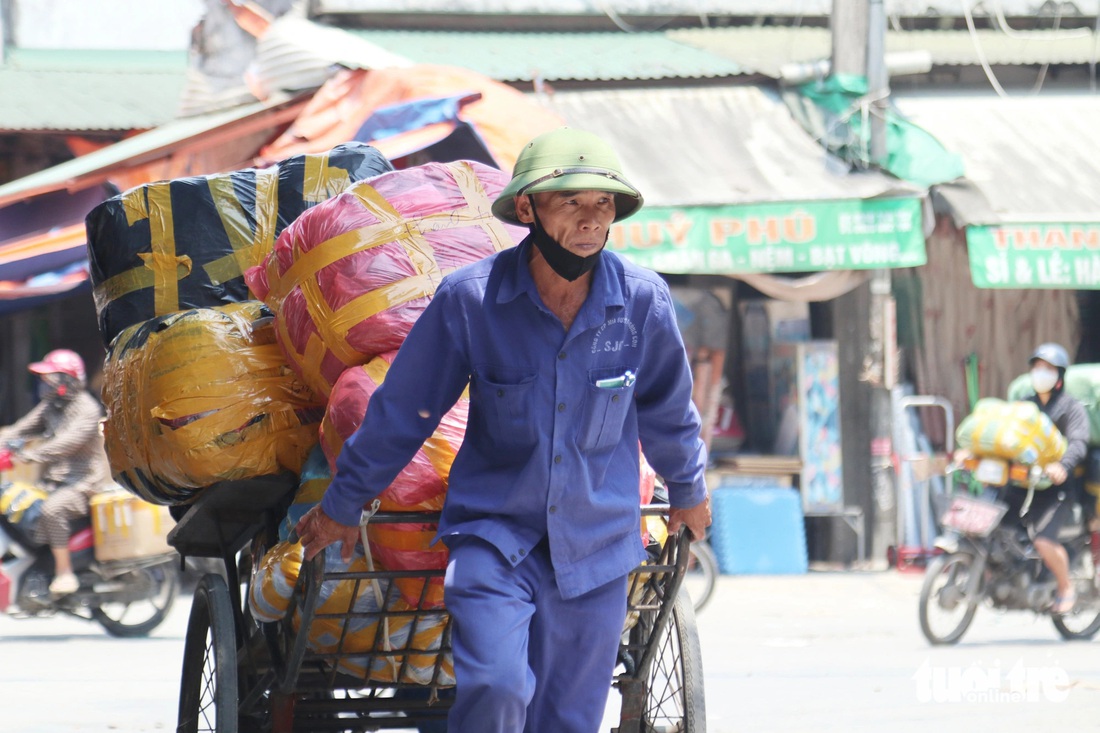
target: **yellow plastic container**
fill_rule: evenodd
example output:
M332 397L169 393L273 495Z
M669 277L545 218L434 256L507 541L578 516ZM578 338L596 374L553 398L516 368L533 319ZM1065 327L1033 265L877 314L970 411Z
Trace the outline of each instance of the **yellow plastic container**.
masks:
M110 491L91 497L90 504L93 525L96 559L101 562L136 559L170 553L175 551L167 542L167 535L175 523L170 514L168 507L151 504L125 491Z

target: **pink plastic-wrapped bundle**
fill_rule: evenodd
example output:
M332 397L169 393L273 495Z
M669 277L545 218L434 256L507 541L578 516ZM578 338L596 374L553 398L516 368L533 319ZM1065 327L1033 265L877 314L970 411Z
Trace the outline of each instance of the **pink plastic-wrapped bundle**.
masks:
M439 511L442 507L451 466L465 434L469 407L468 394L464 393L455 406L443 416L438 427L393 482L379 497L381 511L402 511L406 510ZM391 352L372 359L367 365L347 369L334 385L321 427L321 445L334 473L337 457L345 442L363 421L370 398L384 380L395 354Z
M432 163L378 175L307 211L283 231L263 265L248 270L246 280L253 293L277 312L279 340L290 364L315 391L328 396L337 378L349 367L364 364L375 356L398 348L445 274L520 242L527 230L504 224L493 217L489 206L510 179L504 172L470 160L444 164Z

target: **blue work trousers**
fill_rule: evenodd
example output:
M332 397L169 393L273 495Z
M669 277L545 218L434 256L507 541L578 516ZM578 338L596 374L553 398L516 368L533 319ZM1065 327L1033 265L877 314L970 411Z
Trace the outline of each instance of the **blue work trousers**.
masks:
M574 599L563 599L559 593L545 540L516 567L512 567L494 546L473 536L449 537L450 556L445 583L445 604L453 619L452 636L457 695L448 717L448 733L597 733L604 715L626 612L627 576L604 585Z

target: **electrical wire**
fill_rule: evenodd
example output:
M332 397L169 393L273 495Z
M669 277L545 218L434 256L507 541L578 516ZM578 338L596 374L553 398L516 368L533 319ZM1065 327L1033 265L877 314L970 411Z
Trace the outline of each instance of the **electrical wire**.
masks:
M1033 93L1037 94L1041 89L1045 80L1046 75L1050 65L1049 60L1042 64L1040 71L1033 89ZM1057 7L1051 32L1057 32L1059 27L1062 16L1062 9L1063 5L1060 2Z
M1100 13L1098 13L1096 20L1094 24L1093 35L1092 52L1089 63L1090 89L1091 93L1096 93L1097 87L1097 76L1096 72L1097 66L1097 42L1100 37Z
M997 0L994 15L1000 30L1006 35L1013 38L1028 40L1045 40L1049 41L1062 40L1067 38L1080 37L1091 34L1090 30L1086 28L1058 29L1059 24L1065 3L1057 2L1054 26L1050 31L1039 34L1033 32L1021 31L1014 29L1010 26L1004 13L1003 0Z
M1007 94L997 79L993 71L988 62L980 41L978 37L971 10L971 0L962 0L962 6L968 30L977 55L980 63L991 85L998 95L1003 98L1008 98Z

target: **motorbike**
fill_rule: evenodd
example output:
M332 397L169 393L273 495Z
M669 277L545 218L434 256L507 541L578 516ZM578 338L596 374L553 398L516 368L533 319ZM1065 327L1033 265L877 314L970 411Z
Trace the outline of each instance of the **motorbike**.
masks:
M1051 613L1057 584L1015 517L1005 517L1009 506L1004 502L1008 491L1027 490L1020 514L1024 514L1045 478L1041 468L993 458L970 458L948 467L948 473L968 473L983 490L978 496L962 492L949 495L940 521L943 531L934 543L937 553L927 567L919 601L920 630L932 645L957 644L969 627L980 604L985 603L996 609L1049 615L1059 634L1066 640L1089 640L1100 630L1100 579L1096 576L1100 561L1100 535L1088 528L1078 504L1074 501L1074 517L1058 535L1069 556L1071 578L1077 595L1075 607L1067 614Z
M97 623L110 635L116 637L140 637L149 635L167 616L179 591L180 581L178 558L174 553L143 558L102 562L96 560L91 516L73 522L69 544L74 572L81 584L75 593L53 596L48 587L54 575L54 561L50 547L34 542L28 527L31 517L21 515L36 512L32 486L5 482L4 472L12 467L0 449L0 497L5 497L7 512L0 512L0 611L13 618L41 618L64 614Z

